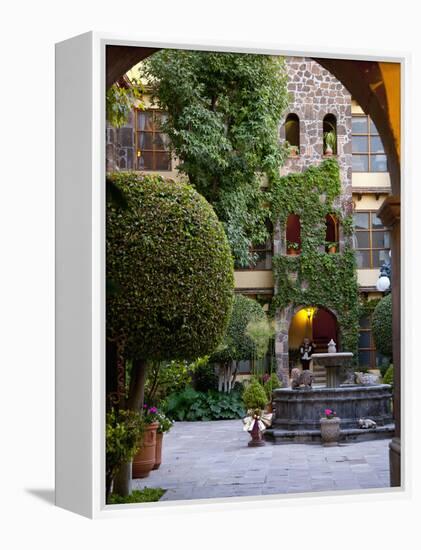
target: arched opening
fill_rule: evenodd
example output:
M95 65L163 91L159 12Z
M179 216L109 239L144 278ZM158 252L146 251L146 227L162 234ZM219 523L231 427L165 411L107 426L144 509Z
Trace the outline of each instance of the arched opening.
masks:
M290 214L287 219L286 228L286 247L288 255L296 255L300 253L301 249L301 224L299 216L296 214Z
M290 156L298 156L300 152L300 128L299 117L295 113L291 113L286 117L285 126L285 138L288 143L290 147Z
M290 369L300 365L299 347L303 344L304 338L308 338L315 346L315 352L319 353L323 353L327 352L329 340L333 339L338 347L338 338L339 334L336 316L332 312L325 308L312 306L307 306L299 309L293 316L290 323L288 334L288 342L289 364ZM324 376L324 370L320 373Z
M323 154L328 156L337 154L337 130L336 117L332 114L327 114L323 120Z
M333 339L337 345L337 350L339 350L338 343L338 331L337 320L334 314L330 311L324 308L318 308L313 316L312 331L312 338L317 348L317 352L322 353L327 352L328 344L331 339Z
M331 253L337 253L339 250L339 223L337 217L333 214L327 214L325 220L326 230L325 239L326 243L325 248L326 252Z

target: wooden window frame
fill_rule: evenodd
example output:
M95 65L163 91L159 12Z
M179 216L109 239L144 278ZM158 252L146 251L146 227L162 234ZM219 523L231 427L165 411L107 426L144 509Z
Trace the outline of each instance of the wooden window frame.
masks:
M134 123L135 139L135 165L137 171L148 172L172 172L172 161L170 151L169 149L158 149L154 148L150 149L141 149L140 144L140 133L148 134L152 134L152 145L153 143L155 134L160 134L167 135L163 132L154 130L140 130L138 120L140 113L153 113L153 124L155 128L155 117L156 115L165 113L165 111L158 109L147 109L143 110L135 108L134 113L135 125ZM151 153L152 157L152 168L143 168L139 167L139 159L143 152ZM168 169L162 169L156 168L157 162L157 153L169 153Z
M372 223L372 217L376 215L377 211L369 210L356 210L353 214L368 214L368 229L354 229L355 235L360 232L368 232L369 242L369 248L361 248L357 246L355 247L355 251L362 251L369 252L369 266L365 267L359 267L356 269L380 269L381 266L374 266L373 257L373 251L377 251L382 250L390 251L390 247L373 247L373 233L380 232L387 232L390 236L390 232L384 225L380 228L373 228ZM358 243L356 239L356 246Z
M367 115L359 114L353 114L351 119L362 118L367 119L367 133L354 133L352 130L352 138L357 137L367 137L367 152L357 152L352 151L352 156L366 156L368 160L368 170L355 170L353 167L353 172L358 173L363 173L367 172L376 173L388 173L387 156L385 152L383 144L382 142L383 151L382 153L376 152L371 152L371 137L377 137L381 140L380 136L377 129L372 121L371 117ZM372 157L379 155L384 155L386 159L386 169L381 171L372 169ZM371 131L371 123L374 127L376 129L376 133Z
M368 314L367 318L369 319L369 328L365 328L359 327L359 333L370 333L370 347L362 347L358 346L358 356L360 352L369 352L370 356L370 359L368 367L370 369L377 369L376 361L376 357L377 351L374 341L372 330L372 316Z

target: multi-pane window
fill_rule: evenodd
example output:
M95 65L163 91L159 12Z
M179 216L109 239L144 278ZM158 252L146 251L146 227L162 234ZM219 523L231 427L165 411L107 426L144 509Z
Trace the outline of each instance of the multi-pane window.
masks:
M357 267L360 269L371 269L378 268L385 262L389 260L390 240L390 233L383 225L381 221L377 216L375 211L367 211L365 212L354 212L355 240L354 245L356 252Z
M171 160L168 137L161 131L161 124L167 119L167 114L157 110L150 110L148 111L136 111L136 124L135 128L136 142L136 165L138 170L146 170L167 171L171 170Z
M378 132L372 120L367 115L352 115L352 168L354 172L387 172L387 161L382 142Z
M252 247L251 251L255 258L253 265L250 265L250 269L263 270L268 269L272 269L272 238L270 237L263 243L259 244Z
M376 368L376 350L371 328L371 320L370 316L366 316L360 319L360 323L359 342L358 346L359 358L359 366L363 368L370 368L368 369Z
M379 352L376 349L374 338L372 333L371 322L371 316L367 315L360 319L358 350L359 368L373 369L380 368L384 363L388 364L389 360Z

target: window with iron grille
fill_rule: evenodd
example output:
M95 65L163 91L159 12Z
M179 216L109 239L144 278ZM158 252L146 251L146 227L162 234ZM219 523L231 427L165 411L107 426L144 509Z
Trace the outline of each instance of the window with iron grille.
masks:
M352 170L355 172L388 172L387 160L381 139L377 130L372 120L367 115L352 115Z
M150 110L144 111L136 110L136 118L135 131L136 141L136 166L138 170L153 171L171 171L171 157L169 149L169 141L167 136L161 130L161 124L167 119L167 114L161 111L155 110Z
M358 211L353 214L355 230L354 243L354 247L356 251L357 268L362 269L373 269L378 268L384 263L389 260L390 242L390 233L383 225L381 221L377 216L375 211Z

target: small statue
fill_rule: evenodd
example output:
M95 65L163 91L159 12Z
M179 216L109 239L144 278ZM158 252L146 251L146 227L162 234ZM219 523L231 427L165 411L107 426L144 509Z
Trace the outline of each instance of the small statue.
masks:
M367 418L365 419L360 418L358 421L359 428L364 429L375 429L378 427L377 426L376 422L372 420Z
M328 353L336 353L337 351L336 344L332 338L328 344Z
M312 370L305 370L301 371L297 368L293 368L291 372L291 389L297 389L303 386L307 389L312 389L313 375Z
M374 385L378 384L379 380L378 376L374 374L370 373L359 372L355 372L355 378L356 384L361 385Z

